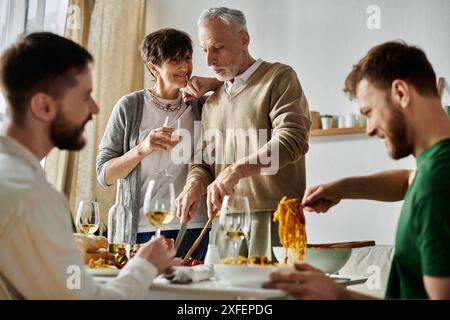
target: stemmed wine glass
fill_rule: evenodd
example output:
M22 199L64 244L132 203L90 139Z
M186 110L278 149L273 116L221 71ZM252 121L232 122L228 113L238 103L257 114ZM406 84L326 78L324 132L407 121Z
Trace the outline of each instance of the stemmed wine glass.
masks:
M171 222L175 216L175 189L173 183L165 181L163 181L168 179L168 176L161 176L161 177L150 179L146 192L143 205L144 213L148 222L156 228L156 236L160 236L162 226Z
M76 220L76 224L80 232L84 234L92 234L96 232L99 228L100 220L99 207L98 202L90 201L80 201L77 212Z
M226 236L231 242L231 254L233 258L237 258L239 246L242 240L248 238L249 232L250 232L251 222L250 208L248 198L244 196L225 196L223 200L219 216L219 220L220 226Z
M170 139L164 137L160 140L162 140L170 144L174 147L179 143L181 142L183 137L182 136L180 131L181 127L180 119L177 119L176 127L173 129L175 129L172 133ZM167 169L163 169L165 170L153 172L155 173L153 174L168 176L169 174ZM168 128L166 127L170 128L174 126L168 126L169 117L166 117L163 127ZM157 168L159 169L161 164L162 150L161 150L159 154L159 156Z

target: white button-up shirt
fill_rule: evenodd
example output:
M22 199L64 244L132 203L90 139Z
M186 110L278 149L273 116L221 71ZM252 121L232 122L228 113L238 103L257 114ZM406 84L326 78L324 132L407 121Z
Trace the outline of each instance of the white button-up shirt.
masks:
M53 189L46 179L45 174L37 158L26 148L12 139L0 136L0 299L22 298L31 299L142 299L147 295L150 284L157 274L156 268L144 259L135 257L129 261L116 278L105 284L99 284L85 271L81 255L74 242L68 206L65 196Z
M225 82L224 86L225 92L229 95L233 94L234 93L250 78L252 74L256 71L263 61L262 59L259 59L253 63L249 68L241 74L235 77L232 82L229 80Z

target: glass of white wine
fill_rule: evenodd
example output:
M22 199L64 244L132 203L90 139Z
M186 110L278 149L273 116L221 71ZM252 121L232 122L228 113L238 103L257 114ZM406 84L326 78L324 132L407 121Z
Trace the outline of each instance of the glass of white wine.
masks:
M150 224L156 228L156 236L160 236L162 226L171 222L175 216L175 189L173 183L166 181L171 177L163 175L161 178L150 180L147 189L144 200L144 204L143 207L146 218Z
M163 125L163 127L168 128L173 128L174 130L171 135L170 139L162 136L161 140L168 143L174 147L179 143L181 142L183 138L181 134L181 123L180 119L177 119L176 126L174 125L168 126L168 117L166 117L166 119ZM156 175L169 175L168 170L164 168L161 172L159 169L161 164L162 151L160 151L158 162L158 171L155 172Z
M237 258L239 245L240 245L242 240L247 238L249 234L251 225L251 218L249 202L247 197L243 196L225 196L223 200L219 216L219 220L220 226L225 235L231 242L231 255L233 258Z
M98 202L90 201L80 201L78 208L76 219L76 224L80 232L84 234L94 234L98 230L100 222L99 206Z
M162 137L161 140L162 140L169 143L170 144L174 147L175 146L182 141L182 137L180 129L181 129L180 119L178 119L176 124L169 126L166 124L163 125L163 127L168 128L173 128L174 130L171 135L170 139L165 137Z
M181 120L179 119L177 119L176 127L173 129L175 129L172 134L171 136L170 143L171 145L175 146L182 141L183 137L181 134Z

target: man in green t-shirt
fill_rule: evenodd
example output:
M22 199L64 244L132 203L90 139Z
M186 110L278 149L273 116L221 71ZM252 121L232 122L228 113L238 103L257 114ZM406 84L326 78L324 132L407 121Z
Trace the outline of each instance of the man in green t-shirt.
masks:
M436 75L422 50L399 42L388 42L372 48L365 57L354 66L345 83L345 91L358 100L360 112L368 117L367 132L369 136L376 136L384 140L389 155L396 160L412 154L416 159L417 171L402 170L388 171L362 177L350 177L307 189L302 201L307 211L324 212L344 199L368 199L382 201L404 201L398 225L395 244L395 251L387 287L386 299L450 299L450 200L450 126L450 122L441 105L436 86ZM298 264L294 273L274 273L266 287L282 289L299 299L364 299L370 297L344 289L316 269L306 264Z

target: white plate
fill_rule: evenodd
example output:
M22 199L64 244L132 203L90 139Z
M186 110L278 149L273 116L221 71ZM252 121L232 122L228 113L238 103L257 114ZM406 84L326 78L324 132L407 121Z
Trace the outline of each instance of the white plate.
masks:
M212 299L277 299L287 297L286 293L280 290L249 287L234 286L227 282L214 278L208 280L186 284L172 284L166 279L159 277L154 280L149 293L149 299L181 299L183 300Z
M119 274L120 270L121 269L113 268L86 268L86 271L93 276L116 276Z
M214 269L216 276L222 280L229 282L232 285L237 286L254 287L261 288L263 283L269 281L271 273L275 272L284 271L293 271L293 267L269 266L247 265L237 265L215 264Z
M303 261L305 263L307 263L317 268L323 272L329 274L333 274L343 268L351 256L352 250L351 248L307 248ZM284 261L284 247L273 247L273 251L278 261L280 262ZM295 260L295 256L291 253L290 248L288 254L290 262L291 261Z

